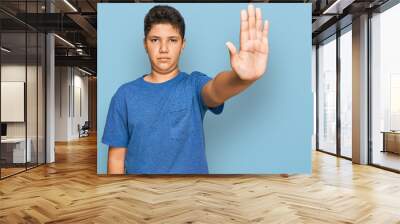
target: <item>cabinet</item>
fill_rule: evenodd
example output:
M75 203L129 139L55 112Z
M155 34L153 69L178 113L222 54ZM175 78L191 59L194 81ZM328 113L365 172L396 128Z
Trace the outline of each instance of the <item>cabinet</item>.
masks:
M390 152L400 154L400 132L395 132L392 131L388 132L382 132L383 134L383 152Z

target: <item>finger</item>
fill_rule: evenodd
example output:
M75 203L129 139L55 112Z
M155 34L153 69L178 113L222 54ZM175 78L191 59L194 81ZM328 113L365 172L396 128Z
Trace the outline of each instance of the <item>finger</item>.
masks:
M245 44L249 38L248 23L248 16L246 10L241 10L241 19L240 36L240 49L244 49L242 48L246 45Z
M260 8L256 8L256 38L261 41L262 39L262 35L263 29L262 25L263 25L262 17L262 13Z
M226 42L226 46L228 47L229 51L231 57L235 55L237 52L237 50L233 43L229 42Z
M269 36L268 38L269 32L269 22L267 19L264 24L263 33L262 43L262 47L260 49L262 52L266 52L268 55L269 49Z
M251 4L249 4L248 9L249 33L249 39L252 40L256 39L256 35L255 18L255 10L253 5Z
M269 31L269 21L267 20L265 20L263 29L262 38L263 36L263 41L266 41L268 39Z

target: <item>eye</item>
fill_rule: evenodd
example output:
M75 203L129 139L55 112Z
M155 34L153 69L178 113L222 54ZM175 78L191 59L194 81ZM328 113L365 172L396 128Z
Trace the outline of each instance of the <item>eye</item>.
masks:
M154 42L158 41L158 39L152 39L149 41Z
M171 39L171 42L177 42L177 39Z

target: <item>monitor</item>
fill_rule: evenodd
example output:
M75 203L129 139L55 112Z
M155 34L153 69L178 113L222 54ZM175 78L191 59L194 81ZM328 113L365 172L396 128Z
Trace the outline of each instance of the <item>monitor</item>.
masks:
M1 123L1 136L7 136L7 124L5 123Z

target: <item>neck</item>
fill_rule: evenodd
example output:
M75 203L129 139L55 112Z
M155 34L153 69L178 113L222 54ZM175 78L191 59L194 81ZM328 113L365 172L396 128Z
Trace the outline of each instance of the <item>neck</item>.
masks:
M149 81L155 83L160 83L165 82L173 78L178 75L179 71L180 72L178 67L177 66L174 70L166 72L160 72L153 69L152 68L152 72L148 75L143 78L147 81Z

